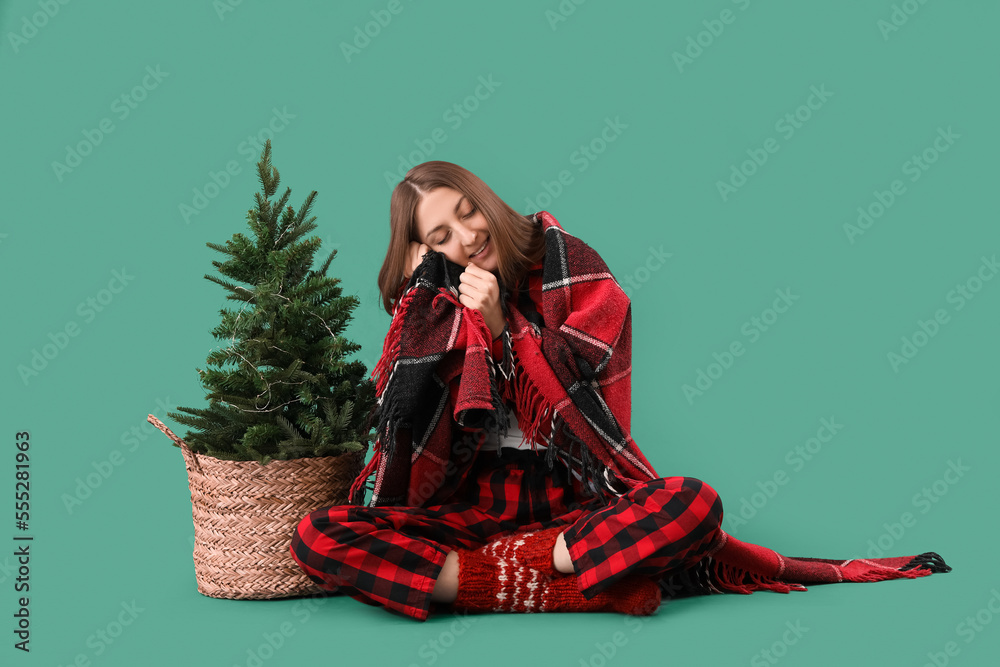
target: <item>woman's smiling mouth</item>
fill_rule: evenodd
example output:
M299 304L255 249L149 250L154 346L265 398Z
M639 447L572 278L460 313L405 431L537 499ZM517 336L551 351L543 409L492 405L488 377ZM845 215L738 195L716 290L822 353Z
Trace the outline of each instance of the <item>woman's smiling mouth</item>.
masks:
M487 240L479 250L471 255L470 254L470 259L473 258L478 257L484 254L489 250L491 237L487 237Z

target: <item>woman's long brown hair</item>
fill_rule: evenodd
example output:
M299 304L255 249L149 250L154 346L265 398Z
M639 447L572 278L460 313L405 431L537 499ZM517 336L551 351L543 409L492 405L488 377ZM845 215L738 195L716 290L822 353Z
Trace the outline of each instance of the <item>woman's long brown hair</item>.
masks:
M518 285L529 267L541 260L545 250L543 234L531 219L518 213L495 194L481 179L462 167L446 161L428 161L413 167L393 190L390 203L390 236L387 252L378 277L381 305L391 316L398 291L406 283L405 272L410 241L419 241L416 230L415 213L418 203L425 194L439 187L446 186L464 194L476 208L483 213L497 254L498 270L501 281L513 291Z

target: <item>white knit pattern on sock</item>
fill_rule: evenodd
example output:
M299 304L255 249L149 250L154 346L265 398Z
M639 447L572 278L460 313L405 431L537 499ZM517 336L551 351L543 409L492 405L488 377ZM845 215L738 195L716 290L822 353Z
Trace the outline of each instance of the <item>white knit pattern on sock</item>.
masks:
M497 596L498 606L494 608L494 611L503 611L503 604L505 603L507 594L504 587L508 577L507 572L507 564L505 560L497 554L497 550L500 545L500 542L493 542L489 550L490 555L496 558L498 569L497 579L500 583L500 587Z
M497 560L497 578L500 583L500 590L497 595L497 606L493 611L505 611L504 606L509 604L510 610L528 612L545 610L545 597L543 593L544 576L542 572L519 563L519 548L525 544L525 537L531 533L527 533L519 538L494 541L489 548L489 554ZM505 586L513 579L512 591L509 599Z
M519 567L519 571L525 570L529 573L531 578L524 588L518 587L518 592L527 592L527 597L524 602L524 612L532 612L537 604L535 595L537 591L543 605L537 611L543 611L544 603L544 597L541 590L537 590L543 585L543 574L537 570L523 565ZM519 539L514 541L512 550L513 552L512 557L515 563L520 559L519 548L525 544L525 536L533 535L533 533L527 533Z
M526 604L526 611L532 611L535 604L535 593L541 584L542 573L537 570L529 568L532 576L531 582L526 585L529 590L529 595ZM539 609L539 611L543 611L543 609Z

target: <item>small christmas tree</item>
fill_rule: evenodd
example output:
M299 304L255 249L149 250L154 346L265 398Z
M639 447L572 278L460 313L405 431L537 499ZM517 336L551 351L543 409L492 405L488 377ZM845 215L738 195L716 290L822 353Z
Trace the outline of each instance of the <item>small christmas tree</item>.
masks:
M255 460L265 466L268 461L337 455L349 452L366 452L371 441L369 419L375 400L375 388L362 361L345 361L345 356L361 348L341 335L360 299L355 296L341 296L340 281L325 274L337 251L333 250L318 272L310 268L321 243L320 237L300 238L315 228L315 216L305 220L317 192L311 192L297 213L288 203L290 187L274 205L270 201L279 187L279 172L270 163L271 143L268 139L257 167L263 193L255 193L256 207L248 211L247 219L256 241L237 232L224 246L207 242L208 247L231 256L224 262L212 261L221 274L248 287L208 274L203 277L228 289L227 298L242 304L238 310L221 309L222 323L211 332L218 339L228 341L230 346L212 351L207 358L210 370L197 369L210 401L208 409L177 407L181 413L167 413L178 422L194 428L182 438L193 451L228 460Z

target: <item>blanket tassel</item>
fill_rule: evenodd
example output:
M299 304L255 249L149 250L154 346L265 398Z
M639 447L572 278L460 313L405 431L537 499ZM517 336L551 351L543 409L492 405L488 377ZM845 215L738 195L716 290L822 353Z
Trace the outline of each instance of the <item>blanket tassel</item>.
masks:
M532 449L536 449L533 444L539 442L539 436L545 417L551 413L551 409L544 397L530 380L525 372L515 364L516 370L513 383L505 383L505 395L514 401L517 415L518 425L524 434L523 443L532 443ZM532 419L530 423L526 423L528 419ZM514 393L511 397L511 389Z
M806 587L800 584L790 584L713 559L712 564L712 582L720 589L730 593L749 594L761 590L767 590L786 594L794 590L805 591Z
M899 569L905 571L915 568L922 567L927 568L930 573L946 573L952 570L940 555L935 552L926 552L913 557L907 564Z
M415 291L411 289L398 300L391 323L384 342L382 354L370 376L376 383L376 393L380 398L389 379L400 351L402 323L406 312L413 298Z
M364 495L365 483L370 475L377 470L381 456L380 450L376 448L371 461L365 466L360 474L356 477L351 486L348 495L348 503L356 505L364 505Z
M557 413L520 365L514 365L519 370L515 374L512 382L504 383L505 396L512 399L515 403L519 426L524 434L522 442L531 443L538 443L545 425L549 423L549 442L545 460L550 470L553 468L557 452L556 441L556 432L561 429L567 436L569 447L567 466L572 468L573 445L577 444L579 448L579 470L582 482L585 488L589 485L605 496L605 500L615 500L608 493L603 484L600 464L594 458L588 447L571 431L568 424L561 420L557 427L556 419ZM526 419L531 419L530 423L522 425ZM532 449L537 451L533 444Z
M946 564L941 556L934 552L928 552L912 557L903 567L895 567L883 561L897 561L897 559L852 559L838 565L825 559L785 557L789 569L786 575L790 580L801 575L803 565L807 563L812 567L821 562L837 572L828 579L820 579L813 575L808 579L808 583L830 583L837 581L864 583L900 579L913 579L927 576L933 573L950 572L952 568ZM729 592L748 594L758 590L769 590L785 594L793 590L807 590L803 584L770 576L717 560L712 558L713 583L719 588Z

